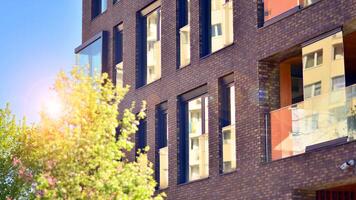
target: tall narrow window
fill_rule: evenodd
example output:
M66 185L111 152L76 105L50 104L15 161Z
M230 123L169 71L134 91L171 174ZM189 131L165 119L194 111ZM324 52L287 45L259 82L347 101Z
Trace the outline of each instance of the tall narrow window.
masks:
M160 0L158 0L150 5L139 13L139 28L138 32L139 40L139 58L137 86L139 87L153 82L161 78L161 19Z
M179 15L179 41L180 39L179 46L180 66L181 67L183 67L189 65L190 61L190 0L178 0L179 9L178 7Z
M221 115L220 119L221 129L221 144L222 152L221 162L222 166L221 171L224 173L230 172L236 169L236 142L235 123L236 119L235 112L235 87L233 81L233 74L224 77L221 81Z
M203 87L188 93L181 96L181 102L180 115L182 124L181 125L182 128L179 142L180 144L179 156L180 160L179 165L180 170L179 175L179 181L182 183L204 178L208 176L209 172L209 163L208 140L208 125L209 121L208 104L208 97L206 94L202 94L202 91L207 88L205 86Z
M135 135L135 146L136 154L140 149L144 149L147 145L147 123L146 119L143 119L139 121L138 130Z
M188 101L188 111L189 133L189 181L200 179L208 176L208 129L207 131L208 123L208 96L203 96L192 100Z
M123 24L120 24L114 28L114 58L115 64L114 68L115 80L116 86L121 87L123 87Z
M233 42L233 9L232 0L209 0L207 1L201 0L201 18L200 16L201 24L201 46L202 50L201 55L204 56L210 53L212 53L227 46Z
M97 16L106 11L107 7L107 0L92 0L92 19L93 19Z
M156 175L157 181L159 184L159 189L163 189L168 187L168 119L167 108L167 104L166 102L161 104L156 107L156 116L157 120L156 129L156 158L157 156L156 163Z

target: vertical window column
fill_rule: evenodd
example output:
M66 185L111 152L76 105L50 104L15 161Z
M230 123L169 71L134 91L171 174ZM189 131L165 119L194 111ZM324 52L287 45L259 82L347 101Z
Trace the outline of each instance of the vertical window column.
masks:
M181 125L180 123L181 131L179 141L180 148L179 151L179 182L182 183L200 179L208 177L209 173L209 163L208 140L209 115L208 110L208 95L206 95L206 86L202 86L202 87L187 93L180 96L180 117Z
M201 35L201 57L217 51L233 43L233 5L232 0L210 0L206 1L202 0L200 2L201 6L200 11Z
M93 19L102 13L106 11L107 7L107 0L92 0L92 19Z
M235 108L235 88L233 80L233 73L221 79L221 115L220 119L221 129L221 159L221 172L224 173L230 172L236 169L236 134L235 123L236 119Z
M138 65L137 88L142 86L153 82L161 78L161 17L160 0L158 0L150 5L139 13L139 19L138 42L139 46L138 48L139 52L138 59L139 67Z
M190 0L178 0L179 24L179 51L180 61L179 66L182 67L186 66L190 64Z
M156 127L156 167L156 178L160 189L163 189L168 187L168 165L169 161L168 156L168 119L167 106L167 102L163 103L162 103L156 107L156 116L157 120Z
M123 24L120 24L114 28L114 57L115 67L114 65L115 82L117 87L121 87L125 86L123 84Z
M136 154L137 156L137 152L141 149L141 150L145 148L147 145L147 123L146 119L143 119L139 121L138 130L135 135L135 146Z

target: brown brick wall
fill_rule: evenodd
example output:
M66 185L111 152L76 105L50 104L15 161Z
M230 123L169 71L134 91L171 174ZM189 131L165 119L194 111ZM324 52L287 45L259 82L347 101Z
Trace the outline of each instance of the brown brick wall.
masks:
M356 142L350 143L336 147L292 157L286 159L265 163L265 134L263 113L269 108L265 99L260 98L260 91L272 83L268 77L264 77L259 72L267 73L269 65L259 61L277 53L286 50L338 26L356 17L356 0L323 0L273 24L262 28L257 28L257 0L233 0L234 10L234 44L224 49L202 59L199 55L199 0L191 0L191 65L177 71L176 14L176 0L162 0L162 79L135 90L136 52L136 13L140 10L154 1L150 0L121 0L116 4L108 3L108 10L92 21L90 15L90 0L83 0L83 43L102 30L109 32L108 69L113 65L112 45L113 27L123 21L124 26L124 83L132 86L122 106L129 106L131 101L137 101L146 100L148 104L147 117L148 145L155 147L155 105L168 100L169 136L169 187L166 191L169 199L260 199L264 200L279 199L303 199L296 190L328 185L345 180L350 180L356 176L350 172L343 172L337 167L346 160L352 158L356 158ZM209 178L194 182L181 185L177 185L177 152L178 146L177 139L178 133L177 114L177 96L204 84L208 84L209 102ZM224 175L219 174L219 134L218 110L219 78L234 71L234 76L236 91L236 107L237 121L236 125L237 143L237 171ZM155 158L153 149L149 154L150 159Z

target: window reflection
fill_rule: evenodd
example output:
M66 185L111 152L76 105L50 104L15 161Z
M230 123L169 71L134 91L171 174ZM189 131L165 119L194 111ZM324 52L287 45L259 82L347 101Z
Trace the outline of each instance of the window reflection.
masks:
M303 66L298 66L298 57L294 58L290 58L280 64L280 80L281 82L280 95L281 106L287 106L271 112L271 127L272 159L278 159L306 152L309 149L335 139L352 140L355 136L355 131L353 128L355 118L352 114L352 110L355 109L356 95L355 90L355 77L353 53L355 48L353 45L355 33L351 33L344 37L341 31L306 46L302 47ZM291 80L295 76L302 80L301 84L297 84L289 88L287 84ZM293 96L297 94L302 88L303 94L298 102L291 102ZM345 37L349 43L344 42Z
M236 119L235 112L235 87L232 82L232 84L231 84L224 88L225 90L225 94L223 98L225 101L223 107L223 113L226 113L227 116L222 117L227 118L222 121L223 126L222 131L222 145L223 147L222 152L223 156L222 160L223 160L222 172L224 173L233 171L236 167L236 142L235 123Z
M211 0L211 52L214 52L232 43L233 41L233 13L232 0Z
M180 42L179 51L180 49L180 67L182 67L187 66L190 62L190 0L179 0L180 6L179 14L180 20L179 38Z
M156 9L156 10L146 16L146 46L147 50L146 54L147 62L147 72L146 76L147 84L159 79L161 76L161 13L160 9Z
M208 176L208 128L208 97L200 97L195 99L188 102L188 110L189 132L189 181L203 178Z
M79 51L76 55L76 65L80 67L84 68L89 71L90 76L93 76L101 73L102 67L102 38L100 38L95 41L83 49Z

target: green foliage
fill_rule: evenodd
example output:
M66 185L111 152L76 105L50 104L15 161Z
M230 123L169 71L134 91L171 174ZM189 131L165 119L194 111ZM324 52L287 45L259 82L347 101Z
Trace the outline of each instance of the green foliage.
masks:
M25 120L18 125L15 118L11 113L9 106L8 104L5 109L0 109L0 199L16 198L17 199L26 199L30 198L31 190L31 185L33 176L31 171L26 168L24 164L31 166L31 164L23 160L27 157L23 155L24 151L23 145L26 133L31 130L25 125Z
M9 152L1 152L2 157L9 165L13 164L13 151L22 156L21 165L26 166L27 171L31 173L31 179L22 178L20 184L13 184L18 186L19 190L34 194L36 199L120 199L124 200L163 199L164 194L155 195L155 189L156 183L153 177L152 163L148 161L146 152L141 152L135 161L129 161L126 154L133 149L134 144L131 140L131 135L137 131L137 126L140 119L145 117L145 104L143 104L141 111L137 116L131 112L134 106L134 102L130 108L125 109L118 120L118 107L129 88L116 88L106 74L92 78L79 68L74 68L69 75L60 72L54 86L54 89L62 106L60 114L56 116L49 115L45 111L41 113L41 122L32 129L18 127L14 121L5 116L5 122L1 122L0 131L5 123L11 123L9 134L2 134L1 137L6 137L7 141L1 138L2 149ZM120 127L120 135L116 140L116 127ZM17 141L21 141L21 148L17 145ZM18 197L11 194L12 199ZM10 177L9 173L3 177ZM34 186L31 191L31 182ZM9 143L12 148L7 147Z

